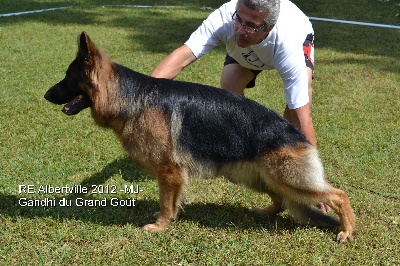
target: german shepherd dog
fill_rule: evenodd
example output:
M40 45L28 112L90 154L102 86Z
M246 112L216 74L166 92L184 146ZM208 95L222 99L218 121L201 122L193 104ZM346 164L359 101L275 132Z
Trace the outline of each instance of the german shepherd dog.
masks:
M275 215L287 209L291 215L301 223L323 227L341 226L341 230L336 241L343 242L356 238L355 219L348 197L345 192L330 186L324 178L323 166L316 150L307 140L303 134L278 114L251 100L225 90L193 83L153 78L114 63L92 42L84 31L78 38L78 50L75 60L69 65L65 78L46 92L44 98L55 104L65 104L61 111L68 115L73 115L90 106L93 119L99 126L113 129L127 151L135 162L157 178L159 187L160 211L155 213L156 222L143 227L145 231L154 232L165 230L176 217L181 203L181 197L189 176L223 176L232 182L242 184L256 191L266 193L272 198L272 204L265 208L254 209L258 214ZM337 213L339 218L324 213L315 206L321 202L328 205Z

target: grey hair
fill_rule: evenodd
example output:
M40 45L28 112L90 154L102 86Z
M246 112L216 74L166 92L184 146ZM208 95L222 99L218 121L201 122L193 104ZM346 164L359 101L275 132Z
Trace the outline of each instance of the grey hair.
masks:
M272 25L276 24L279 16L280 10L280 0L241 0L246 6L252 9L260 11L268 11L268 13L264 20L267 25Z

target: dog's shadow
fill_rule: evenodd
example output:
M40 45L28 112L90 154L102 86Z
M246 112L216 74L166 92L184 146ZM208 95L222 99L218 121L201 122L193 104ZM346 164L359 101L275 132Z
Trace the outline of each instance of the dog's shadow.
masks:
M154 222L153 213L159 210L159 204L158 199L143 198L136 200L135 206L123 206L113 207L108 196L106 206L77 206L73 204L78 198L93 199L98 199L88 194L71 193L71 195L51 197L56 202L55 206L22 206L20 201L24 196L9 195L0 193L0 213L12 217L23 217L27 218L46 217L62 221L66 219L72 219L105 225L122 225L129 224L135 227L140 228L146 224ZM278 227L286 230L295 230L299 225L293 220L281 216L269 217L257 215L253 213L246 208L241 206L236 206L228 203L223 205L211 203L191 203L184 206L178 217L178 221L190 221L201 227L218 228L261 229L276 232ZM132 182L138 181L145 182L154 182L150 179L144 180L140 178L141 172L128 157L123 157L115 160L102 169L101 171L82 181L80 185L84 187L92 187L92 185L100 185L105 184L107 180L116 174L120 174L125 181ZM60 206L60 200L64 200L67 202L72 202L71 206Z

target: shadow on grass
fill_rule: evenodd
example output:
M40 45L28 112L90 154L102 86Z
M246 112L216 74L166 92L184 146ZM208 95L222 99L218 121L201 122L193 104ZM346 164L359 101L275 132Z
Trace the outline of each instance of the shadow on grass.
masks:
M129 37L136 46L144 47L144 51L155 52L168 53L182 44L201 23L203 19L190 16L183 17L173 8L140 8L127 5L126 1L95 1L90 5L79 3L72 1L62 1L50 7L64 7L71 6L72 8L7 17L0 17L1 25L15 25L19 23L32 22L42 22L46 24L58 25L62 26L67 25L77 25L77 35L83 30L97 25L111 28L111 30L117 28L125 28L130 33ZM182 6L197 12L204 12L204 19L211 11L202 11L198 2L194 8L193 3L189 3L184 1L171 1L170 5L177 6ZM49 8L48 4L40 3L36 3L36 6L29 1L20 1L27 4L18 4L22 10L32 10ZM144 1L151 5L161 5L156 1ZM167 6L169 1L165 1L161 6ZM110 5L106 10L102 5ZM22 8L27 5L30 8ZM120 12L122 8L125 12ZM170 15L168 10L172 10Z
M165 1L162 5L178 5L194 12L205 12L201 19L193 16L181 17L176 9L138 8L125 7L133 12L121 12L121 8L95 9L111 2L104 0L97 0L90 5L86 5L72 1L57 2L56 6L52 5L51 7L68 6L73 6L74 8L45 12L13 17L0 18L4 25L35 21L43 22L47 24L62 25L79 25L80 29L77 34L87 26L101 25L112 28L124 28L130 33L129 37L133 43L138 44L144 52L157 53L169 53L174 49L180 46L201 23L211 11L209 10L201 11L200 6L209 4L215 8L226 1L221 0L217 3L204 1ZM320 47L331 48L337 51L360 54L384 56L389 58L398 59L400 55L398 44L400 40L400 34L398 30L323 22L314 22L316 50ZM18 3L20 7L27 6L31 9L35 6L39 8L49 8L48 4L25 0ZM386 71L398 72L399 64L385 67ZM157 1L143 1L149 5L157 5ZM126 1L114 1L112 5L124 4ZM376 64L372 60L366 63L374 68ZM381 49L384 42L385 49Z
M154 212L159 211L159 204L158 200L146 199L140 199L136 201L134 207L111 206L111 196L106 196L106 206L76 206L75 200L79 198L90 200L98 199L89 194L81 194L77 193L64 196L50 197L57 203L53 206L37 207L20 206L19 201L23 196L0 194L0 214L6 215L12 217L20 217L32 219L39 217L48 217L57 220L61 222L67 219L72 219L104 225L120 225L131 224L132 226L140 228L149 223L153 223L155 220L152 216ZM193 203L185 206L179 213L178 220L195 222L199 226L211 228L234 228L240 230L247 229L264 229L272 232L279 232L278 228L291 231L301 226L290 218L281 216L269 217L257 215L253 213L247 208L240 206L236 206L228 203L223 205L211 203ZM131 182L137 179L139 171L133 164L129 157L115 160L108 165L101 171L82 181L80 185L87 187L104 184L112 176L118 173L126 180ZM72 202L72 206L60 206L59 202L64 199ZM338 231L334 229L322 229L330 231ZM116 198L124 200L117 194Z

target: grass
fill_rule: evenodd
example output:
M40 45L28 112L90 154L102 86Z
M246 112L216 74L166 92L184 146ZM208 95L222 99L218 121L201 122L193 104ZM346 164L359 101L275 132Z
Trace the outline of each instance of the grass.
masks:
M0 3L0 14L61 6L74 6L70 9L9 17L0 17L0 170L0 264L7 265L297 265L399 265L400 259L396 255L400 247L400 192L398 183L400 175L399 91L400 77L400 30L313 21L316 37L316 65L313 114L321 155L329 182L349 193L357 219L359 238L354 244L338 245L334 240L337 231L299 226L285 214L273 219L255 216L247 210L253 206L263 206L269 203L268 197L231 184L222 179L210 180L195 179L189 184L185 207L171 229L163 233L151 235L140 230L143 225L153 221L152 213L158 209L158 190L155 180L138 170L126 156L113 133L95 127L87 110L75 117L65 117L58 106L51 105L43 99L44 92L61 79L76 50L76 35L84 30L115 61L148 75L161 59L182 43L210 12L199 8L203 6L217 7L224 1L113 1L112 4L175 5L175 8L144 9L121 7L101 7L109 1L4 1ZM343 0L330 3L306 0L297 2L309 16L399 25L399 9L392 0L387 2L357 0L350 2ZM50 186L99 185L122 188L126 185L139 185L144 191L138 194L117 193L91 194L23 194L18 191L19 185ZM218 86L225 51L221 46L186 69L178 78ZM281 113L284 106L281 81L275 72L260 74L257 87L246 92L249 97ZM111 198L136 199L136 207L71 206L21 207L18 200L24 197L31 199L65 199L73 201L80 197L92 200L105 198L110 205Z

